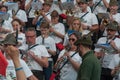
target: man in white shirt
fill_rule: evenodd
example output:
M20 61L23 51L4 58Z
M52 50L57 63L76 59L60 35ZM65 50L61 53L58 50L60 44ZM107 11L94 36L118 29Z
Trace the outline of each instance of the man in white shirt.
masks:
M36 43L36 32L34 28L28 28L25 33L26 39L28 45L27 58L27 63L29 67L32 71L35 76L40 80L43 80L43 67L48 67L48 59L49 55L47 49L46 50L45 46L37 44Z

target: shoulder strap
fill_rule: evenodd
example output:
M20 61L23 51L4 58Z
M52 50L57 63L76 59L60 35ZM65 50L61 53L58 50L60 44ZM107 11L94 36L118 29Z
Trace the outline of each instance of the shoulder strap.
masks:
M60 71L68 61L68 59L61 67L59 70ZM77 52L77 50L73 55L69 56L72 58Z
M24 50L19 49L21 56L22 59L25 54L26 56L26 51ZM29 50L37 46L38 45L40 44L36 44L27 49Z
M34 45L27 49L29 50L39 45L40 44L36 44Z
M89 13L90 12L86 12L85 14L80 17L80 19L81 19Z
M99 5L102 0L101 0L94 6L93 7L91 11L93 12L98 5Z
M15 16L18 12L19 10L19 8L15 14Z
M14 16L18 13L19 9L18 9L15 13L13 9L12 11L12 15L14 15Z
M111 40L115 40L117 38L115 37ZM107 39L106 43L110 44L110 41L109 43Z
M40 25L41 21L45 19L44 18L45 17L40 18L36 24L36 25ZM47 13L45 16L49 15L51 13Z
M29 9L26 13L27 15L28 16L32 8L31 5ZM34 0L35 3L37 0Z

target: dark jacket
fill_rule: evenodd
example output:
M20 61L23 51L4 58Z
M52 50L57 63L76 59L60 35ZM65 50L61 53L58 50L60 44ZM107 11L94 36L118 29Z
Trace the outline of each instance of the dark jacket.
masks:
M78 75L77 80L100 80L101 70L101 68L99 60L98 60L96 56L95 58L93 51L90 51L86 53L82 58L82 60L83 60L79 70L78 73Z

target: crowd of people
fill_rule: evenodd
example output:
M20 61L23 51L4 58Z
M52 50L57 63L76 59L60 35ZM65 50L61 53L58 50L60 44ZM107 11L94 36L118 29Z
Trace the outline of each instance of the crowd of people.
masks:
M2 0L0 3L0 14L9 14L8 19L4 19L1 15L0 18L0 51L6 59L8 63L6 70L6 76L0 77L0 80L58 80L120 80L120 18L120 0ZM10 5L12 5L14 9L9 9ZM13 10L17 8L17 10Z

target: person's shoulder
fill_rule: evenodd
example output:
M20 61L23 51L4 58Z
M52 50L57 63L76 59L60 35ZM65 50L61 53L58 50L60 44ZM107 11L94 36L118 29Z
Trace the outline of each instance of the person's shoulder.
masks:
M39 44L38 43L36 47L41 48L39 49L44 49L45 48L46 49L44 45Z
M49 39L51 41L56 41L50 36L49 35L47 39Z
M41 38L43 37L39 36L35 39L43 39Z
M22 32L18 35L24 36L26 35Z
M26 11L22 9L18 9L20 10L19 11L24 12Z
M101 37L97 40L106 40L108 38L106 37Z

